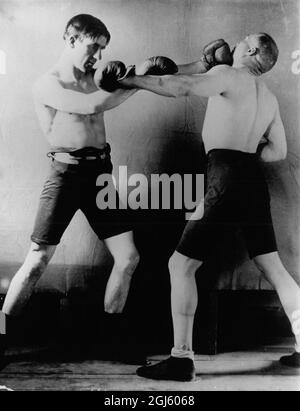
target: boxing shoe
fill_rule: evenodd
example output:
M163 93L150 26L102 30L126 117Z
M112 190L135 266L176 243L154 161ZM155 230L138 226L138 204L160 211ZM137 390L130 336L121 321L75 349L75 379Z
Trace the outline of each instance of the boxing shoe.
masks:
M287 356L283 356L280 360L280 363L285 366L296 368L300 368L300 353L296 352L291 355Z
M141 377L156 380L169 380L186 382L190 382L195 379L196 373L194 363L191 359L185 358L176 358L171 356L171 357L155 365L150 366L142 367L137 370L137 375Z

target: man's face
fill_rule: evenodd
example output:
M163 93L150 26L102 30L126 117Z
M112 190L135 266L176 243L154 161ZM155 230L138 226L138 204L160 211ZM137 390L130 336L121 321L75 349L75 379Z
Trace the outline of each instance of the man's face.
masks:
M251 55L249 50L255 49L257 46L257 40L255 36L256 35L248 35L246 38L237 44L234 50L233 56L235 62L238 61L244 57L248 55Z
M96 39L92 39L91 37L83 37L83 39L76 39L73 43L73 62L76 68L83 72L87 72L92 71L93 67L95 69L97 67L94 67L102 58L102 51L106 48L107 44L107 40L105 36L101 36Z

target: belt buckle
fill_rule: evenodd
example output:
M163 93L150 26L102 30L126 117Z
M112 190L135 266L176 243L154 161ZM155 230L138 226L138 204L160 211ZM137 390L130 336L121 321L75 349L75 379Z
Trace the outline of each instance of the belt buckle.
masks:
M88 156L80 158L80 160L86 161L95 160L97 159L97 156Z

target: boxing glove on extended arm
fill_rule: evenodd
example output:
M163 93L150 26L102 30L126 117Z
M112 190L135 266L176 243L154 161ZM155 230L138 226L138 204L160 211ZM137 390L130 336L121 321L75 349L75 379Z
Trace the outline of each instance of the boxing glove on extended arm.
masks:
M156 56L148 59L141 64L137 68L135 65L127 67L125 75L121 78L119 78L120 86L125 88L129 88L133 87L128 80L132 77L137 76L141 76L148 75L157 76L172 75L178 73L178 68L175 62L168 58L163 56Z
M156 56L148 59L135 69L135 75L154 75L159 76L176 74L178 72L178 68L175 62L168 57L160 56Z
M118 80L125 76L126 72L126 67L123 62L117 61L111 61L106 64L103 69L97 69L94 75L94 81L97 87L102 89L108 92L113 92L120 88L121 86Z
M176 64L170 59L166 57L160 56L156 56L148 59L144 61L141 65L137 66L133 65L127 67L124 77L119 79L121 81L127 78L132 77L136 75L154 75L159 76L176 74L178 72L178 68Z
M232 66L233 62L233 58L232 53L228 44L224 39L219 39L210 43L204 47L203 51L203 55L201 59L206 70L208 71L215 66L223 64Z

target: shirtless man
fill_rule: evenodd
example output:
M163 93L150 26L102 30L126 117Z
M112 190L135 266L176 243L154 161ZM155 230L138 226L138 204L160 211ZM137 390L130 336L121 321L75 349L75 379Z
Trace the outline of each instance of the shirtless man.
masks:
M267 185L259 162L258 147L264 135L265 144L260 154L261 160L267 162L283 160L287 154L286 138L277 100L260 78L262 74L272 69L278 59L278 49L273 39L268 34L261 33L248 36L235 47L233 66L221 65L214 67L206 74L190 74L194 67L196 73L203 72L201 63L199 71L196 64L185 67L188 74L161 77L145 76L134 76L121 81L123 85L146 90L168 97L177 97L195 95L209 97L207 111L203 131L203 138L208 158L207 189L204 202L199 205L192 220L188 223L178 246L169 263L172 290L171 295L174 332L174 347L170 358L153 366L143 367L136 371L138 375L146 378L168 380L192 381L195 377L194 356L192 346L193 324L198 299L195 273L213 250L216 236L223 235L227 225L241 226L244 234L250 257L278 292L281 302L293 328L297 343L295 354L281 359L283 364L300 367L300 292L299 287L283 266L278 254L270 209L270 198Z
M0 316L0 337L4 340L11 324L16 322L15 318L21 314L31 295L35 286L54 254L64 232L78 209L82 211L100 240L104 241L114 259L114 265L107 285L104 305L107 313L121 313L125 305L132 276L139 262L139 256L134 243L132 229L121 210L109 210L101 211L96 204L97 190L96 183L97 178L101 173L112 174L112 165L110 155L110 148L106 141L104 118L104 112L118 106L134 94L134 90L117 90L110 93L97 88L94 81L94 74L103 52L110 40L110 34L104 24L98 19L90 15L79 15L72 18L67 24L64 35L65 47L59 60L54 67L39 79L34 87L34 98L36 110L41 127L51 147L49 155L52 159L51 170L42 192L34 229L31 239L32 243L25 261L11 282Z

